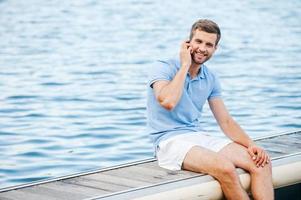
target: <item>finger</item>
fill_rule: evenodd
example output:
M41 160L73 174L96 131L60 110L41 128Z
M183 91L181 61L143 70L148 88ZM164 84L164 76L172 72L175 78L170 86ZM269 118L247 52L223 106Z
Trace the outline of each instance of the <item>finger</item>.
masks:
M267 164L269 163L269 156L266 152L265 154L265 158L262 164L262 168L263 167Z
M182 43L181 45L181 49L187 49L188 47L186 43Z
M187 43L185 41L181 43L181 47L183 48L187 46Z
M257 155L257 157L255 161L256 165L259 166L259 161L260 161L262 157L262 153L260 150Z
M258 166L264 167L266 160L266 153L263 151L261 155L261 157L258 163L260 165Z
M263 166L267 164L268 164L269 157L268 154L265 154L265 159L263 163Z
M181 47L183 51L188 50L188 49L190 46L190 44L184 43L183 43Z
M266 154L266 157L265 164L269 164L270 160L270 158L269 154Z
M189 40L185 40L187 41L183 41L182 44L184 46L189 46L190 45Z
M251 148L248 148L248 152L250 155L253 161L254 160L256 159L256 156L253 152Z
M270 157L267 153L267 158L266 163L268 164L270 161Z

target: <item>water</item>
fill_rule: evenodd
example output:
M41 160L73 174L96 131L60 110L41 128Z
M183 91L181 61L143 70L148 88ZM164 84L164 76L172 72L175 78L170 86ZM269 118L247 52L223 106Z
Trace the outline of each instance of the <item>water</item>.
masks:
M301 47L300 43L301 23L301 0L283 1L272 0L260 1L192 1L182 0L176 1L124 0L100 1L93 0L87 1L76 0L72 1L0 0L0 132L0 188L41 179L74 173L85 170L104 167L141 159L152 157L152 146L145 131L146 75L154 60L161 58L167 58L177 55L181 41L187 38L191 24L198 18L210 18L217 22L222 30L222 40L214 59L207 65L218 73L223 85L225 103L233 116L252 137L262 136L301 128ZM212 134L220 135L213 118L206 106L203 124Z

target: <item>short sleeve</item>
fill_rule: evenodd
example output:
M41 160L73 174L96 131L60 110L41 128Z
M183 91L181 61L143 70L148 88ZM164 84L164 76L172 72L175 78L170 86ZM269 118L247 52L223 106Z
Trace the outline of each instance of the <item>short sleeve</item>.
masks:
M221 97L222 95L222 91L220 82L218 77L214 74L213 77L213 88L208 98L208 100L209 100L216 97Z
M172 67L170 62L164 61L156 61L149 71L148 74L148 86L152 87L152 84L157 81L162 80L164 80L171 81L173 77L174 72L173 67Z

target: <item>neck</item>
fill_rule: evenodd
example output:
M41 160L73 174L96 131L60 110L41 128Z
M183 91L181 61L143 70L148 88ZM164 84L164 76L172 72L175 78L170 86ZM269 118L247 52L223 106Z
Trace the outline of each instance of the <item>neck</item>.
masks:
M191 78L192 78L196 77L198 73L201 68L201 64L192 63L188 71Z

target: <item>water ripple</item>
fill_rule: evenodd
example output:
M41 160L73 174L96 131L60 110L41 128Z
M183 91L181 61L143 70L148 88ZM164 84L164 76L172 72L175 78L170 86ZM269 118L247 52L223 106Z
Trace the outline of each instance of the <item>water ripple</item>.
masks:
M7 97L7 100L12 100L27 99L25 100L30 99L38 99L39 97L40 96L28 95L14 95L16 96L11 96Z
M112 1L58 1L10 1L0 0L0 36L0 86L1 92L0 125L0 187L24 183L45 178L68 174L94 168L109 166L153 156L151 143L145 130L146 124L145 114L147 73L156 60L178 56L179 45L188 35L190 24L196 19L202 17L212 18L221 25L223 37L214 59L209 61L208 66L218 73L221 79L225 103L233 116L252 137L261 136L300 128L301 94L300 23L301 15L298 9L301 5L299 0L285 1L219 1L215 0L198 2L192 0L166 1L124 1L120 0ZM223 136L206 104L201 124L204 128L214 135ZM205 4L207 9L198 12L187 12Z

